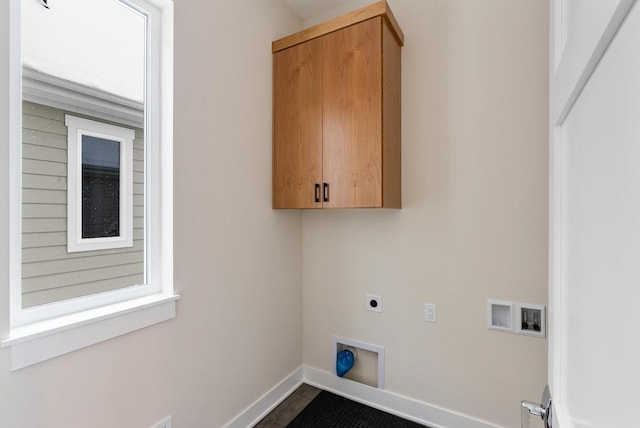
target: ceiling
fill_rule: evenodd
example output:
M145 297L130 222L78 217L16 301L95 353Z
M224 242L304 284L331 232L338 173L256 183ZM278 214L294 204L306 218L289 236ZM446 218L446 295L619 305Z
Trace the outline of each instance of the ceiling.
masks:
M347 0L283 0L299 17L305 20L342 6L350 2Z

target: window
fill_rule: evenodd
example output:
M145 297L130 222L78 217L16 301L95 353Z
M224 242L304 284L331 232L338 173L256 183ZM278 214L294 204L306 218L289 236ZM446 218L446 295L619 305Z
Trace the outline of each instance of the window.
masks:
M0 210L0 224L9 225L9 284L0 281L0 290L9 292L10 334L0 342L2 347L11 347L12 369L22 368L174 317L176 296L173 289L173 163L172 127L173 113L173 2L169 0L65 0L43 8L39 2L10 1L9 156L0 157L8 176L0 175L0 188L9 188L9 218ZM66 49L49 49L52 44ZM43 43L42 34L47 34L47 43Z
M65 123L68 128L68 185L67 244L68 252L75 252L128 247L133 247L133 142L135 130L72 116L66 114Z
M127 212L126 201L126 192L120 192L120 184L126 185L128 179L120 176L128 169L120 168L121 152L121 145L125 142L105 138L101 138L85 134L81 136L81 162L80 199L73 201L81 206L81 240L104 238L121 238L120 229L120 223L126 221L128 215L120 215L120 206ZM124 244L116 246L130 246L129 241Z

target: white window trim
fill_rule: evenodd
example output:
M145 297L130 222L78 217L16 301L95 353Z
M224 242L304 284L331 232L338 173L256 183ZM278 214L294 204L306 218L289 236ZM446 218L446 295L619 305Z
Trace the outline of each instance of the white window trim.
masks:
M1 184L9 186L9 270L10 320L9 336L0 342L1 347L11 347L11 368L15 370L175 317L175 303L178 298L173 289L173 9L172 0L120 0L149 17L147 32L147 87L145 93L147 109L145 113L145 136L155 150L145 150L145 163L147 167L145 194L148 207L145 228L145 245L147 266L154 266L147 271L147 285L130 287L124 289L23 309L21 287L21 119L21 86L22 78L21 55L20 0L10 0L10 59L9 124L10 146L5 165L9 172L8 183L0 176Z
M76 252L133 247L133 140L135 136L135 130L69 115L65 115L65 123L67 127L68 155L67 224L67 252ZM91 238L82 238L83 225L82 188L82 167L83 163L82 144L83 136L90 136L118 142L120 147L119 184L119 235L113 237Z

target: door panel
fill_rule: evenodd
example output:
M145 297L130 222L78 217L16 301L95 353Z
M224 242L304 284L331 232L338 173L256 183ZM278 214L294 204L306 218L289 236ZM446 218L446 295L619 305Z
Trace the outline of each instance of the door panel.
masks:
M552 54L550 63L554 75L552 81L551 116L555 119L563 120L589 78L599 59L607 48L620 25L636 0L555 0L551 6L553 17L550 27L555 31L552 41Z
M550 254L549 382L552 388L555 426L567 427L638 427L636 403L640 395L640 341L636 340L633 327L640 324L640 312L634 306L640 299L640 58L640 7L626 1L606 2L609 11L604 24L578 22L591 14L580 9L594 7L594 2L584 2L573 8L574 17L563 16L562 22L571 22L568 29L592 34L581 42L569 33L558 71L551 70L551 79ZM563 69L579 70L580 80L569 80ZM587 61L577 59L586 58L568 50L592 51ZM552 36L552 49L557 49L559 33L557 26ZM560 4L556 2L551 8L557 13Z
M382 173L381 168L382 148L381 133L382 109L381 18L377 17L335 32L323 37L324 68L323 79L324 104L323 108L324 124L324 148L323 163L324 181L329 184L329 201L324 203L324 207L380 207L382 203Z
M315 185L322 183L322 46L321 40L314 40L294 46L274 54L274 72L273 168L273 208L322 208L322 202L315 202Z
M566 194L563 227L566 239L564 259L564 285L566 299L572 304L565 306L566 350L564 357L566 407L576 426L610 426L614 427L637 426L635 404L640 393L640 347L624 345L637 341L632 327L640 324L640 311L637 307L640 297L640 82L640 9L636 8L611 45L564 123L565 168L564 177Z

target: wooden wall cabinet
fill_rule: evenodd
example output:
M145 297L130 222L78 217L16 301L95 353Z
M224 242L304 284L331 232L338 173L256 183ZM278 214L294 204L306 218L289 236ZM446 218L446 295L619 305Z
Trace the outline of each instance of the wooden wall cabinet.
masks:
M404 37L386 2L382 1L335 19L273 42L273 208L401 208L401 48Z

